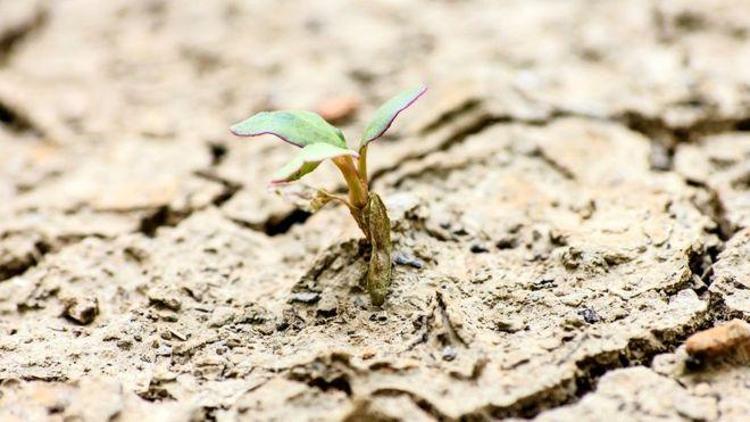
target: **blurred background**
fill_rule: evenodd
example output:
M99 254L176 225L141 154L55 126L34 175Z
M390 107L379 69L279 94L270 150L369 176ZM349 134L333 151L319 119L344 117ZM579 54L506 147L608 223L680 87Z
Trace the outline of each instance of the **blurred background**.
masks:
M480 1L442 0L350 2L346 1L249 1L175 2L169 1L1 0L0 7L0 140L3 152L0 165L0 211L5 231L31 230L41 232L47 243L97 232L108 234L132 230L145 214L168 220L218 199L231 216L254 226L266 224L270 215L279 220L291 210L264 192L266 178L290 156L290 147L267 139L232 139L226 127L260 110L287 108L312 109L343 127L348 136L355 140L369 113L384 99L415 83L428 83L432 92L390 138L394 139L436 127L467 111L474 113L455 133L474 129L489 120L540 122L552 116L576 115L620 121L657 142L651 161L656 168L669 169L674 146L694 129L736 125L745 127L750 93L750 67L749 8L746 1ZM436 147L385 141L373 157L373 172ZM244 188L228 199L227 186ZM44 227L38 227L36 217L45 218ZM85 218L92 213L104 218Z

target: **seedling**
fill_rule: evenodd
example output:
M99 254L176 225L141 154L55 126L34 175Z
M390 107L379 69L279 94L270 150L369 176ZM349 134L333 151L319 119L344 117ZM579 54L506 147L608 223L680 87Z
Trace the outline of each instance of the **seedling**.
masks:
M293 159L274 174L271 181L272 185L292 183L315 170L323 161L330 160L339 168L348 188L348 197L344 197L316 188L308 198L310 207L314 212L332 200L345 204L370 245L372 250L367 275L367 289L373 303L377 305L383 305L391 280L391 254L390 223L385 206L377 194L370 191L367 170L367 153L369 144L384 135L399 114L411 105L426 92L426 87L420 86L405 91L390 99L378 109L362 135L356 148L349 147L341 130L328 123L320 115L307 111L282 111L262 112L232 126L231 130L235 135L249 137L270 134L302 149Z

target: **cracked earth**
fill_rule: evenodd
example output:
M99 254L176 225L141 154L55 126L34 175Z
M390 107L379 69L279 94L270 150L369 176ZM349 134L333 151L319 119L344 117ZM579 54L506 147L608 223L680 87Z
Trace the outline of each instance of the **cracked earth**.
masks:
M734 319L750 321L750 73L750 4L746 1L398 1L217 1L209 2L0 0L0 420L217 420L460 420L533 419L542 421L651 420L745 420L750 412L750 358L743 353L713 362L698 362L686 352L686 338ZM357 228L343 207L330 206L311 216L266 190L265 180L289 158L290 146L267 139L239 139L229 136L227 126L260 110L295 107L329 112L332 102L346 105L341 126L351 139L362 129L364 118L395 91L421 81L431 86L430 94L399 120L392 134L371 147L372 187L383 196L391 216L395 264L392 290L382 309L371 305L361 285L367 266ZM338 191L334 168L310 175L310 183Z

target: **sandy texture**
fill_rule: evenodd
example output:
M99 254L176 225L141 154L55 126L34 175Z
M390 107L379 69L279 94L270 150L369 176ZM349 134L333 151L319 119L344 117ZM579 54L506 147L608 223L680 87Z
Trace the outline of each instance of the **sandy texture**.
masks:
M688 336L733 318L750 321L750 41L750 4L746 1L365 1L233 1L189 2L112 0L0 1L0 420L219 420L487 420L505 418L546 420L741 420L749 411L750 373L748 357L733 350L715 359L695 359L682 346ZM346 134L355 140L369 112L390 95L419 81L432 90L370 149L372 184L390 211L395 266L392 289L383 308L372 306L363 287L367 265L359 231L343 207L331 205L311 216L267 191L265 180L288 159L293 147L270 139L241 139L230 136L227 126L259 110L278 108L311 108L340 121ZM333 190L343 188L333 168L322 168L307 181Z

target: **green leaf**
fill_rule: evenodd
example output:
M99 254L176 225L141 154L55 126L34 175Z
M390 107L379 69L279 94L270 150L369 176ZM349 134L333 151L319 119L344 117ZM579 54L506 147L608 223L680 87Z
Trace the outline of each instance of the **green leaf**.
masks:
M370 142L382 136L389 128L398 115L412 104L428 90L425 86L418 86L402 92L389 100L376 110L374 117L368 125L365 130L360 141L360 149L365 146Z
M239 136L257 136L265 134L271 134L287 142L300 147L316 143L323 143L343 148L347 148L346 142L343 133L337 128L325 121L322 117L315 113L307 111L275 111L271 112L262 112L230 127L232 133Z
M314 143L306 146L288 163L275 173L271 183L276 184L290 182L297 180L316 169L321 162L328 159L349 155L349 156L358 157L356 152L348 149L335 146L325 143Z

